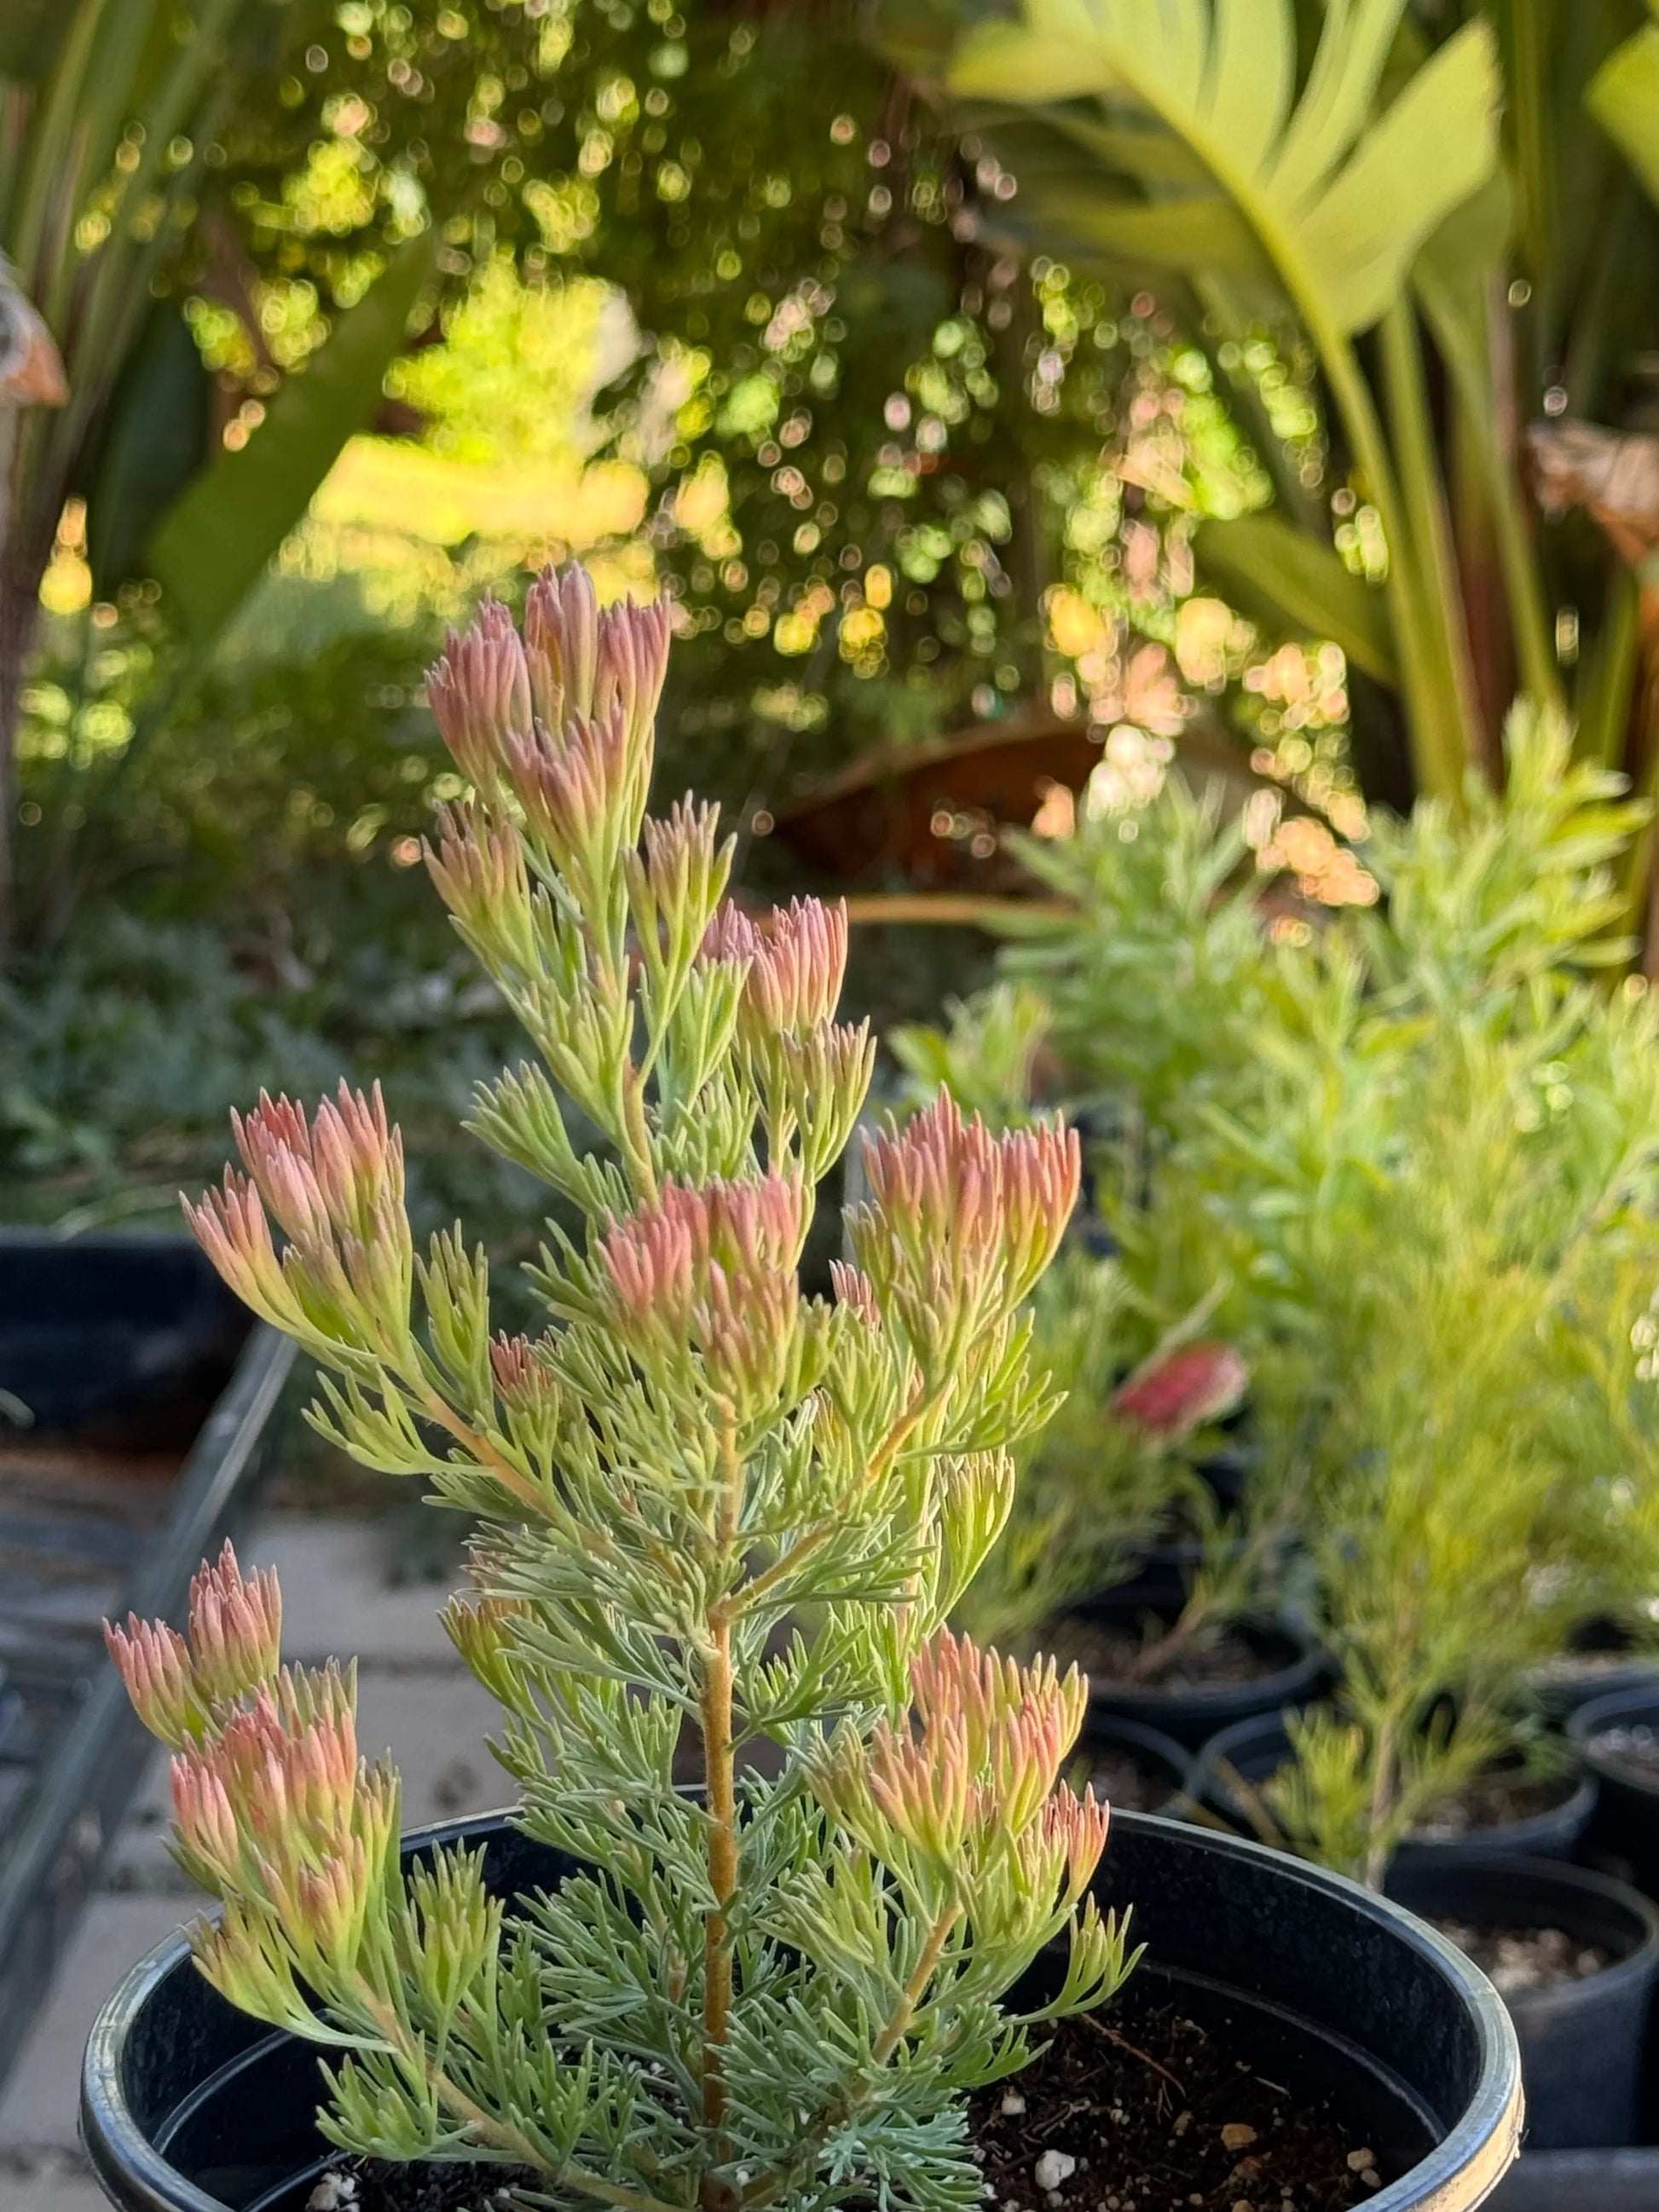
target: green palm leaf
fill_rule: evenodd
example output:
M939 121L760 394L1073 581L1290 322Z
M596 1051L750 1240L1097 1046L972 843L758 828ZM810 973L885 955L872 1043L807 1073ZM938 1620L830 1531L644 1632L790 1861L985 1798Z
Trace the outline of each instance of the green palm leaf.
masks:
M1200 267L1249 280L1268 270L1312 328L1342 337L1372 326L1403 289L1419 247L1443 217L1488 180L1497 164L1498 67L1491 26L1477 20L1446 40L1383 107L1377 88L1406 0L1332 0L1305 88L1295 98L1295 22L1291 0L1028 0L1024 22L984 26L959 46L950 74L952 90L969 99L1043 111L1053 137L1047 161L1016 167L1027 218L1066 234L1072 251L1190 270ZM1096 102L1099 117L1066 112L1066 102Z
M954 93L987 108L985 128L1000 140L1018 186L1014 218L1053 252L1137 276L1150 267L1225 285L1238 301L1292 309L1316 352L1389 547L1389 653L1368 608L1326 548L1291 556L1288 534L1272 548L1277 573L1256 576L1281 616L1310 603L1325 635L1345 627L1359 665L1399 672L1420 782L1458 805L1473 738L1462 640L1448 604L1441 501L1410 477L1418 495L1407 499L1353 338L1388 318L1391 392L1419 384L1409 298L1413 267L1425 242L1498 173L1498 70L1492 27L1478 17L1442 43L1386 98L1407 43L1398 39L1407 0L1328 0L1307 80L1297 91L1295 0L1026 0L1023 21L982 27L958 46L948 79ZM1212 564L1225 564L1224 537L1217 530Z
M271 404L267 419L246 446L197 477L165 514L148 544L148 561L198 653L211 644L295 526L344 444L371 415L388 367L405 342L410 314L435 265L436 234L430 228L404 243L363 300L342 315L331 337L303 370L287 380Z
M1200 570L1234 606L1273 638L1326 638L1340 646L1351 663L1391 689L1400 678L1382 596L1345 567L1336 551L1272 513L1204 521L1196 532L1194 550Z
M1622 151L1652 198L1659 203L1659 26L1649 25L1620 45L1607 60L1587 88L1584 100L1590 112ZM1654 13L1659 16L1659 4L1649 0Z

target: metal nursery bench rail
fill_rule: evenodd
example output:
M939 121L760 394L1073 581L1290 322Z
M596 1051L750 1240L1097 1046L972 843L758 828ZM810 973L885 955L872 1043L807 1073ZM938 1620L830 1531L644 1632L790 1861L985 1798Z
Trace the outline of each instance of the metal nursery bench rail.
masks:
M101 1235L68 1243L36 1232L0 1230L0 1390L38 1418L33 1429L0 1419L0 2078L15 2061L150 1753L102 1646L102 1615L163 1613L179 1604L196 1565L242 1517L270 1458L274 1413L294 1358L293 1345L262 1325L250 1328L187 1239L171 1234Z

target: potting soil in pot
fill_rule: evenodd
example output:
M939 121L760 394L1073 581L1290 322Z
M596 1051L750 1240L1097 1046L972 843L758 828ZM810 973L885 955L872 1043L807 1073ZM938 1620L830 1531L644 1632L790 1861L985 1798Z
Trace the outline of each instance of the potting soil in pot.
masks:
M1301 2105L1286 2086L1256 2075L1245 2050L1196 2025L1172 2006L1139 2008L1123 2023L1085 2014L1066 2021L1030 2068L976 2096L969 2110L969 2136L983 2152L987 2202L1007 2212L1233 2212L1245 2203L1260 2212L1343 2212L1370 2199L1389 2178L1371 2146L1346 2133L1328 2112Z
M1113 1808L1155 1813L1168 1805L1178 1785L1168 1771L1149 1760L1139 1759L1128 1747L1113 1744L1098 1747L1076 1762L1067 1779L1079 1793L1085 1785Z
M514 2203L513 2187L546 2191L547 2177L529 2168L456 2165L399 2164L377 2160L357 2160L344 2156L306 2194L295 2200L295 2212L494 2212L498 2205L504 2211Z
M1200 2027L1172 2006L1152 2004L1100 2018L1089 2014L1065 2021L1029 2068L979 2094L969 2106L969 2139L982 2154L988 2204L1002 2212L1345 2212L1368 2201L1388 2178L1377 2151L1345 2131L1327 2111L1302 2105L1285 2085L1256 2074L1243 2045ZM545 2179L509 2169L405 2165L343 2158L307 2192L283 2198L279 2212L491 2212L516 2180L526 2188L545 2187Z
M1167 1662L1148 1661L1148 1645L1143 1639L1103 1623L1070 1616L1039 1640L1062 1667L1073 1663L1100 1685L1126 1685L1173 1692L1200 1691L1261 1680L1280 1670L1294 1655L1292 1648L1225 1631L1214 1640L1172 1649Z
M1478 1966L1503 1996L1509 1997L1589 1978L1614 1964L1616 1954L1606 1946L1577 1940L1560 1928L1476 1926L1453 1917L1436 1916L1431 1923Z
M1617 1726L1599 1732L1590 1739L1589 1748L1599 1758L1629 1769L1648 1786L1659 1785L1659 1730L1645 1723Z
M1476 1776L1452 1798L1439 1805L1411 1831L1413 1839L1427 1842L1458 1842L1483 1832L1503 1828L1564 1806L1579 1787L1579 1776L1571 1771L1539 1776L1499 1771Z

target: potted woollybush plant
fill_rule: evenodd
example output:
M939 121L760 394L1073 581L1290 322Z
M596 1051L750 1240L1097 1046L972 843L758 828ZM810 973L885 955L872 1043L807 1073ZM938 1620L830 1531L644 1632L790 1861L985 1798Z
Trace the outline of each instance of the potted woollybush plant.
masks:
M1133 1731L1127 1752L1164 1804L1193 1750L1223 1726L1314 1695L1326 1672L1314 1638L1279 1600L1295 1498L1217 1425L1248 1417L1249 1365L1236 1344L1213 1331L1218 1307L1249 1312L1224 1274L1217 1279L1210 1224L1182 1218L1167 1205L1164 1178L1138 1135L1142 1099L1108 1091L1102 1129L1084 1139L1083 1205L1065 1251L1038 1288L1033 1308L1036 1349L1064 1399L1053 1419L1020 1447L1020 1477L1009 1520L960 1610L969 1632L1021 1648L1035 1643L1077 1661L1091 1675L1091 1734ZM948 1028L906 1027L892 1041L915 1100L949 1094L1002 1127L1030 1123L1040 1075L1052 1087L1079 1073L1084 993L1093 994L1095 1040L1133 1029L1144 1053L1155 1055L1160 1024L1150 1010L1150 975L1159 973L1166 999L1199 893L1181 889L1194 877L1213 906L1217 872L1192 844L1200 832L1231 860L1237 854L1209 810L1171 784L1147 810L1130 853L1145 845L1168 858L1132 886L1146 896L1127 947L1115 933L1132 887L1093 861L1088 880L1103 896L1099 911L1081 900L1068 935L1075 950L1107 940L1114 958L1069 994L1066 1059L1054 1059L1048 1041L1060 1017L1029 982L1002 981L951 1007ZM1197 964L1230 977L1238 971L1239 916L1215 921L1230 953Z
M1061 1254L1034 1298L1035 1346L1065 1400L1044 1430L1019 1447L1020 1479L1003 1532L958 1610L969 1632L1022 1651L1038 1647L1077 1662L1091 1678L1090 1748L1123 1729L1155 1730L1163 1753L1194 1748L1223 1725L1312 1695L1322 1680L1322 1658L1299 1623L1273 1607L1285 1536L1285 1506L1251 1471L1238 1504L1224 1509L1202 1472L1220 1419L1236 1408L1249 1376L1233 1346L1201 1333L1212 1298L1202 1300L1137 1359L1150 1329L1119 1262L1073 1248Z
M849 1138L871 1071L867 1030L836 1023L846 917L805 900L757 922L731 904L714 811L685 800L654 820L645 810L670 609L598 605L580 570L540 579L520 633L490 605L428 678L433 705L472 795L443 817L429 866L460 930L519 1013L540 1055L481 1097L475 1126L564 1201L534 1276L550 1323L537 1338L491 1334L486 1263L449 1234L416 1256L402 1206L402 1146L375 1094L301 1109L266 1098L236 1127L246 1170L190 1212L198 1237L240 1296L313 1353L325 1373L317 1424L362 1460L410 1474L474 1521L468 1595L445 1616L459 1650L499 1699L514 1811L399 1844L396 1773L359 1757L350 1670L284 1668L276 1582L225 1555L197 1579L185 1632L133 1619L109 1641L139 1714L171 1747L179 1857L223 1909L134 1972L89 2045L82 2117L94 2167L116 2203L188 2211L423 2204L434 2162L459 2169L445 2203L605 2204L629 2212L716 2212L863 2201L964 2212L989 2190L1049 2201L1092 2155L1091 2186L1112 2186L1104 2131L1069 2152L1031 2137L1001 2079L1125 1986L1129 1899L1154 1955L1127 1984L1135 2022L1189 2065L1255 2024L1319 2088L1261 2108L1259 2166L1285 2142L1339 2203L1475 2204L1512 2153L1518 2109L1512 2042L1480 1977L1392 1907L1244 1844L1127 1816L1103 1869L1108 1808L1058 1782L1087 1693L1077 1674L996 1657L945 1624L1009 1511L1014 1449L1049 1410L1021 1307L1056 1250L1077 1191L1077 1144L1056 1122L993 1135L947 1100L872 1139L832 1300L803 1296L797 1271L817 1185ZM1106 2033L1143 2128L1169 2137L1176 2115L1147 2090L1143 2049ZM1186 2152L1220 2186L1237 2150L1209 2126ZM603 1154L573 1149L562 1099L605 1133Z

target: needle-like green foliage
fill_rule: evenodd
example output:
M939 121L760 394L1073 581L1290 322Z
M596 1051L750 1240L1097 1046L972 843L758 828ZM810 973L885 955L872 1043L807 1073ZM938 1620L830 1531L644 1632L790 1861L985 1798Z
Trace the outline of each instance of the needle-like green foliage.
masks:
M324 2128L357 2152L524 2166L556 2197L654 2212L868 2200L968 2212L981 2185L963 2138L962 2093L1023 2063L1030 2021L1099 2001L1127 1971L1123 1935L1086 1896L1105 1837L1106 1808L1055 1784L1083 1714L1082 1681L984 1654L943 1625L1008 1514L1015 1449L1051 1409L1021 1310L1056 1249L1078 1189L1078 1146L1056 1121L994 1136L947 1101L871 1140L833 1303L803 1295L797 1272L818 1182L845 1146L866 1095L873 1048L866 1030L836 1024L847 919L809 900L756 920L726 897L730 854L708 806L646 814L669 607L600 609L576 569L540 579L520 634L493 605L430 673L428 695L471 795L445 817L428 866L459 929L521 1019L540 1055L484 1091L474 1125L489 1144L547 1181L586 1225L550 1234L535 1278L550 1319L539 1337L491 1335L485 1259L448 1234L416 1256L404 1211L402 1146L374 1096L302 1109L266 1098L236 1128L246 1169L190 1213L204 1248L250 1306L303 1344L326 1372L317 1425L362 1462L425 1479L441 1500L477 1516L470 1597L447 1615L456 1646L504 1709L499 1752L521 1790L519 1825L580 1868L505 1918L472 1853L446 1849L421 1873L399 1868L396 1775L358 1760L349 1674L282 1669L275 1585L224 1560L198 1579L188 1635L134 1620L110 1638L140 1714L173 1747L179 1856L226 1909L196 1940L201 1969L238 2006L336 2051ZM1071 1948L1051 2003L1023 2017L998 2001L1056 1936ZM574 1148L562 1099L605 1134L603 1157ZM677 1787L677 1753L700 1747L702 1792Z
M1085 817L1073 839L1027 848L1069 909L1034 918L1006 961L1001 990L1036 991L1026 1026L1047 1033L1079 1088L1113 1096L1120 1168L1098 1177L1127 1297L1167 1322L1215 1296L1213 1325L1249 1358L1255 1437L1247 1524L1295 1520L1304 1544L1304 1595L1340 1673L1330 1709L1291 1728L1293 1759L1251 1805L1263 1832L1328 1863L1376 1878L1400 1843L1497 1765L1525 1770L1540 1753L1521 1693L1525 1677L1594 1615L1639 1626L1659 1573L1659 1018L1639 981L1607 993L1596 973L1628 953L1614 883L1621 848L1647 817L1619 777L1573 757L1565 723L1522 706L1510 717L1503 794L1472 780L1462 812L1432 799L1402 823L1378 817L1364 854L1382 894L1372 911L1325 918L1304 945L1269 927L1241 838L1174 785L1132 820ZM933 1048L945 1075L984 1064L975 1037L994 1026L982 998ZM1040 1450L1060 1449L1079 1414L1075 1395ZM1039 1478L1011 1530L1043 1495Z

